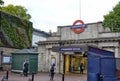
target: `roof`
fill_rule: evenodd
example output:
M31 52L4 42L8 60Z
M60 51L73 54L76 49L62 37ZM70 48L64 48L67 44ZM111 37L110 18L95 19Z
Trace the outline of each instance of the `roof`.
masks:
M32 51L34 50L28 49L22 49L18 50L12 53L13 54L24 54L22 53L27 54L37 54L39 53Z
M33 28L33 31L36 32L41 33L47 36L50 36L50 34L44 31L43 31Z

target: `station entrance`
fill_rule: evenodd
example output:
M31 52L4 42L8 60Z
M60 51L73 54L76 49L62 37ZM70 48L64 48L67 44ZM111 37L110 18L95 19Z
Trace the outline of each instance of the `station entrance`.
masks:
M64 56L64 60L63 58L64 62L63 61L64 65L63 63L63 69L65 73L80 73L80 65L82 62L84 66L84 70L83 73L87 73L87 64L88 66L87 61L87 57L83 55L86 55L84 54L88 52L86 52L88 49L87 50L88 46L84 45L80 45L82 46L53 46L52 49L53 52L58 52Z
M83 63L84 67L84 73L87 73L87 57L83 57L83 54L76 54L72 55L65 55L65 73L80 73L80 64Z

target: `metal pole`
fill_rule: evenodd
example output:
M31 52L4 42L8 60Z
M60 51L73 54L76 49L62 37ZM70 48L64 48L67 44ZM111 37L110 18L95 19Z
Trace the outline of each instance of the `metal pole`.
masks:
M8 81L8 70L6 73L6 78Z
M34 73L32 73L32 81L34 81Z
M64 81L64 72L62 75L62 81Z
M62 81L64 81L65 75L65 55L63 54L64 59L62 60L64 60L63 67L63 72L62 77Z
M81 0L79 0L80 5L79 3L79 5L80 15L80 20L81 18Z

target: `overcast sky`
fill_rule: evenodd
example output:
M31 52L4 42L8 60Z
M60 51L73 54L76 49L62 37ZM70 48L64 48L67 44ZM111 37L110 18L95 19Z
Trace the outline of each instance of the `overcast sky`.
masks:
M56 32L57 30L57 26L59 26L72 25L75 20L79 20L80 19L84 21L84 23L91 23L101 21L103 21L103 16L109 13L113 8L120 0L2 0L5 2L5 6L9 4L18 5L24 6L28 11L28 13L32 16L31 21L32 23L33 21L33 27L39 29L43 31L49 32L50 29L52 32Z

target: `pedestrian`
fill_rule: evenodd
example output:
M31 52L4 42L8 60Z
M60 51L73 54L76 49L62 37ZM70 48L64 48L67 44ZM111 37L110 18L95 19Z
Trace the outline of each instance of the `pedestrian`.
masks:
M27 60L25 60L23 64L23 72L24 76L28 76L28 66L29 64Z
M55 67L55 63L53 63L50 68L50 81L53 81L54 77L54 73L56 68Z
M80 73L83 74L84 68L84 64L82 62L80 65Z

